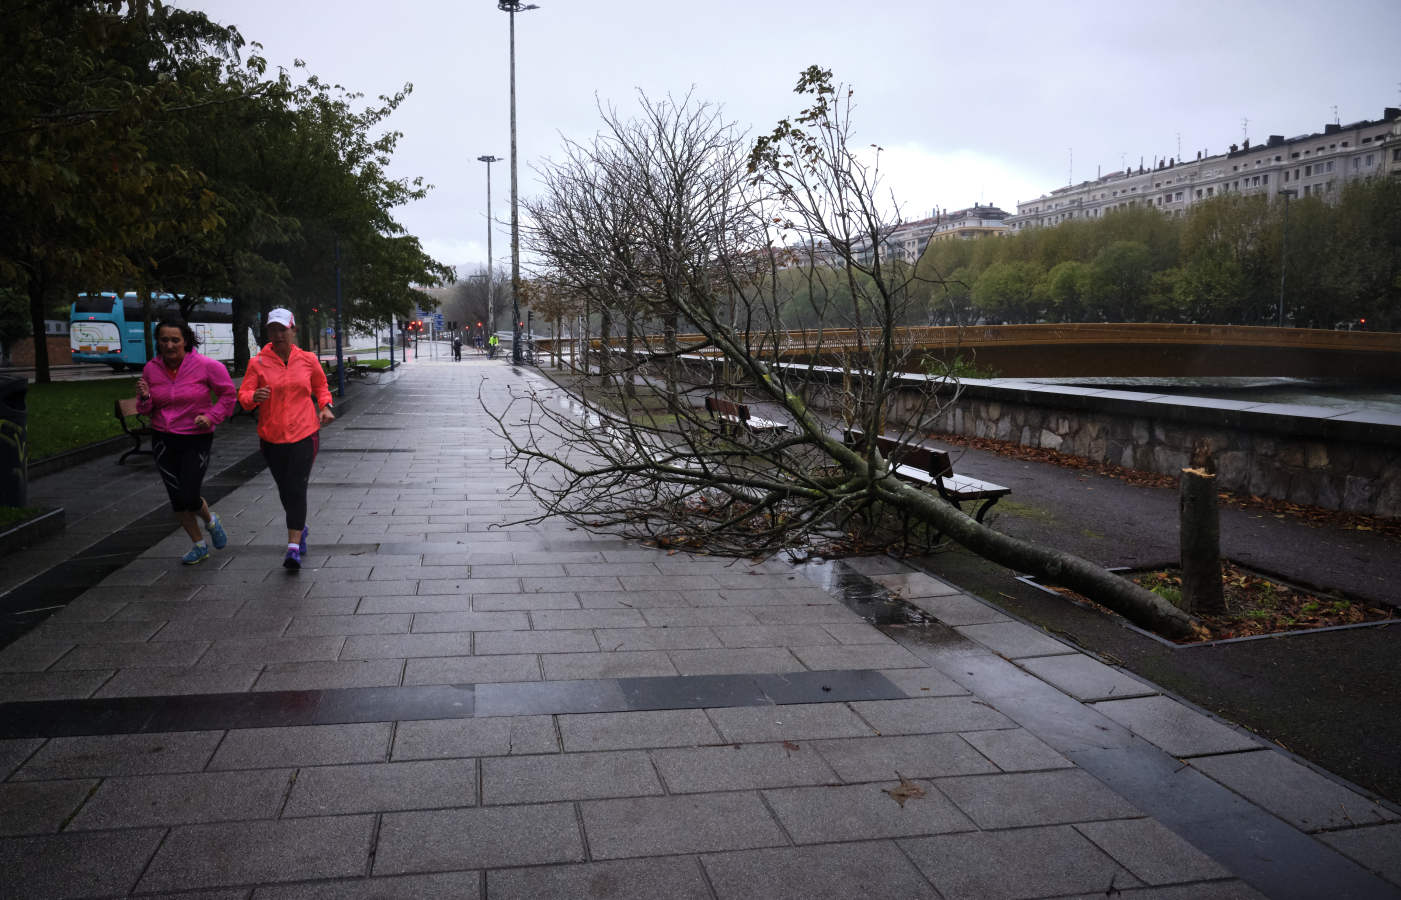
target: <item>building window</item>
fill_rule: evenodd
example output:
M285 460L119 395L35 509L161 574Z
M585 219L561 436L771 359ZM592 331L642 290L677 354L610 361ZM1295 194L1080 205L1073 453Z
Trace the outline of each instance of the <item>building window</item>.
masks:
M1196 198L1200 200L1203 196L1203 189L1196 189Z
M1213 196L1214 192L1214 188L1209 186L1206 190L1207 197Z
M1343 148L1347 148L1349 146L1349 142L1348 141L1344 141L1340 144Z
M1290 174L1288 170L1283 171L1283 182L1288 183L1290 179Z
M1296 159L1301 155L1297 152L1293 152L1290 157Z
M1393 161L1401 161L1401 148L1393 149Z
M1269 174L1268 173L1262 176L1262 182L1264 185L1268 185Z
M1374 154L1367 154L1365 162L1365 166L1369 168L1374 165Z
M1304 176L1311 176L1313 167L1310 165L1304 167Z
M1334 160L1328 160L1326 167L1326 171L1330 172L1334 171Z

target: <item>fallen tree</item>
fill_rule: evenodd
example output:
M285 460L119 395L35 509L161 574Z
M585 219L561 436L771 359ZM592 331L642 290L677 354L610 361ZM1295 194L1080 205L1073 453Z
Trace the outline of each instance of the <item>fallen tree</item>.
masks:
M902 335L902 326L927 319L933 292L886 242L898 220L898 208L880 196L879 148L854 149L851 132L852 94L815 66L803 73L796 89L811 105L752 143L723 119L716 107L692 99L642 100L636 119L603 110L604 129L591 143L567 145L564 160L540 167L545 189L528 207L527 241L543 264L535 279L598 310L606 329L628 335L621 352L606 341L581 361L584 372L571 392L527 393L495 415L528 490L550 515L675 546L734 556L848 552L890 540L893 523L914 521L995 562L1067 587L1164 634L1185 636L1196 628L1189 616L1151 592L1080 557L1004 535L891 474L900 459L882 457L874 441L856 444L843 439L848 429L916 443L953 392L939 388L951 379L930 377L912 389L904 373L926 371L931 365ZM704 411L710 395L747 403L788 429L763 437ZM807 351L802 365L786 365L785 342L797 330ZM677 333L699 333L701 340L679 346Z

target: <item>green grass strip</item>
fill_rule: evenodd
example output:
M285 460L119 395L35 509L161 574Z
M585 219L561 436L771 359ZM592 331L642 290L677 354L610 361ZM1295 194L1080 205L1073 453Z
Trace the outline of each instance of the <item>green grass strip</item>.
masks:
M37 460L122 434L120 427L112 412L115 400L136 395L136 376L87 381L56 382L29 385L26 400L30 460Z

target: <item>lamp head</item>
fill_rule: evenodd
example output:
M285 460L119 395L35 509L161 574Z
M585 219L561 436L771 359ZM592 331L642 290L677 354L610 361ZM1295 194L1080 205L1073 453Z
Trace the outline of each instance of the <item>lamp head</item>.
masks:
M488 164L501 161L501 158L494 155L487 154L477 157L477 160Z
M525 4L520 2L520 0L499 0L498 5L499 10L513 13L537 9L540 8L535 4Z

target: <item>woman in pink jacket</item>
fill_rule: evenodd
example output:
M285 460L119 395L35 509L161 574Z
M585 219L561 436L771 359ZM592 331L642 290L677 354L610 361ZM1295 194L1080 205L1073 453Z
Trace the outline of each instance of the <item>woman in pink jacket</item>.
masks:
M147 362L137 383L139 411L149 415L154 434L152 442L156 463L179 521L194 544L181 560L184 565L196 565L208 559L210 552L195 517L204 521L215 549L222 549L228 541L221 521L201 496L202 481L207 469L215 425L227 419L234 409L235 389L224 364L195 352L199 342L187 322L162 318L156 329L157 358Z

